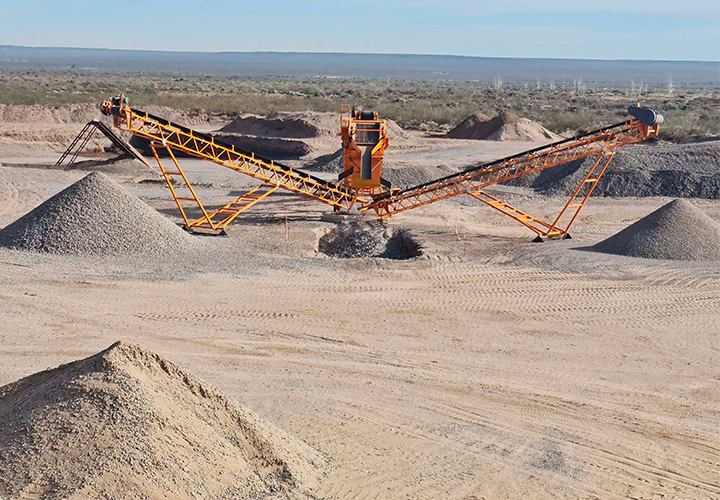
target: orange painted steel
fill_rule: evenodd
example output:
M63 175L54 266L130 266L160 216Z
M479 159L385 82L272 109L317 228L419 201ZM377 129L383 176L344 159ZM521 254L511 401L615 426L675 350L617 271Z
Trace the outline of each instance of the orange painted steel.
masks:
M629 109L631 120L502 159L486 163L446 177L404 190L392 189L381 177L384 152L388 144L385 121L377 119L377 112L364 112L358 107L341 106L341 135L343 141L345 168L336 184L228 145L211 137L141 111L131 109L123 94L102 103L102 113L112 116L117 128L149 140L153 153L185 222L185 227L220 232L240 214L279 189L295 192L330 205L337 211L347 212L357 204L360 211L374 210L383 221L398 213L463 194L470 195L523 224L542 238L565 238L618 148L657 136L662 117L650 109L632 105ZM485 192L483 188L594 155L598 158L555 220L550 223L535 218ZM174 151L179 151L210 161L260 180L262 184L215 211L207 211L178 162ZM174 172L164 166L156 149L163 147L175 166ZM186 208L188 203L200 209L202 217L189 219ZM187 195L179 194L180 189L187 190ZM365 152L357 146L366 146Z
M341 136L343 151L343 159L344 171L338 176L338 180L349 188L361 193L376 194L381 193L384 186L389 188L390 184L381 177L385 151L389 143L387 135L387 121L377 119L377 112L364 111L359 107L352 107L344 104L341 108Z
M349 211L356 203L367 203L371 201L352 189L323 180L301 171L241 150L217 140L210 136L181 126L139 110L132 110L123 94L104 102L101 107L104 114L113 116L114 127L151 141L151 148L182 215L186 228L200 228L221 232L237 215L279 188L300 194L332 206L337 210ZM276 187L256 199L248 193L213 213L206 210L179 164L173 151L178 151L207 160L260 180L264 185ZM169 171L164 167L156 150L160 147L166 149L177 171ZM188 202L199 207L203 217L190 221L182 202ZM171 181L171 176L178 176L191 195L181 197Z
M557 142L544 147L478 166L459 173L395 193L391 192L378 195L372 203L362 206L359 210L374 210L382 220L386 220L398 213L463 194L468 194L513 218L535 232L541 237L556 238L566 237L570 228L611 160L615 149L657 136L662 117L658 117L657 123L648 125L632 117L629 121L586 134L582 136ZM581 184L553 223L540 221L489 195L482 190L486 187L594 155L599 157ZM571 219L565 228L560 228L561 218L571 215Z

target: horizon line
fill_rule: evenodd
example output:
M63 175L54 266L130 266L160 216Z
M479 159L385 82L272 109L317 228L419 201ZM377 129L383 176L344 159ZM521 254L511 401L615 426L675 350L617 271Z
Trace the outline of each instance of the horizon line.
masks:
M176 54L277 54L344 55L375 56L404 56L427 57L441 57L469 59L534 60L579 61L626 62L654 62L677 63L716 63L720 64L720 60L666 59L625 59L577 58L549 57L522 57L445 54L400 53L388 52L374 52L364 53L360 52L304 51L243 51L239 50L227 51L210 51L143 49L133 49L98 47L39 46L31 46L7 44L0 44L0 49L7 47L29 49L74 50L85 50L104 51L157 53Z

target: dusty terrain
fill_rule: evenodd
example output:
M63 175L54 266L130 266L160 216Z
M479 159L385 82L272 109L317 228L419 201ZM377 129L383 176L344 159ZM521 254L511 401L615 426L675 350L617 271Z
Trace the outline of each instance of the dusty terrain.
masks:
M457 198L402 214L386 224L391 231L408 230L423 245L423 255L408 260L332 258L317 252L318 240L338 226L321 218L330 209L294 195L273 195L230 226L227 238L202 238L204 258L64 256L0 249L0 386L39 371L94 354L119 340L140 344L188 369L264 419L319 451L329 464L313 493L317 498L442 498L720 499L720 263L655 260L596 253L587 249L668 203L670 198L593 198L575 223L572 240L532 244L533 234L510 219L471 199ZM17 148L17 157L0 157L0 227L4 227L88 173L80 170L60 171L44 166L36 151L24 159ZM528 149L528 144L428 139L415 147L388 154L388 168L417 168L417 177ZM187 171L201 179L199 194L217 204L250 183L235 173L210 164L188 160ZM112 179L175 222L179 219L166 187L118 172L107 172ZM567 200L539 195L529 188L509 187L492 191L539 218L550 219ZM719 201L695 199L692 203L715 221L720 221ZM45 151L48 164L57 151Z

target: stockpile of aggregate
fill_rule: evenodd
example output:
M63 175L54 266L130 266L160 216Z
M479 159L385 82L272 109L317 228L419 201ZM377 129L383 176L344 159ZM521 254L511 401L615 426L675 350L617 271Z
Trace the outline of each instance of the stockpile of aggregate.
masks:
M375 257L396 260L404 260L422 255L421 247L408 231L395 230L372 224L354 224L340 227L319 238L318 247L319 252L338 258L371 258Z
M344 151L342 147L333 153L320 156L306 163L303 167L303 169L308 171L340 174L344 168Z
M106 350L88 358L32 375L0 388L0 497L17 498L140 499L161 498L308 498L308 489L316 487L318 467L323 465L323 458L309 446L265 422L248 410L170 361L139 346L118 342Z
M593 192L593 196L623 197L628 196L661 196L691 198L720 199L720 141L715 140L706 142L682 144L660 143L656 144L646 143L619 148ZM532 187L543 194L568 196L574 192L597 157L593 156L586 159L573 162L546 170L535 176L519 179L517 183Z
M325 156L334 154L340 145L340 113L304 111L302 112L276 112L267 116L249 115L242 116L213 133L215 137L240 148L273 158L292 158L306 156ZM388 137L391 144L396 146L408 143L410 137L398 124L391 120L386 120Z
M124 255L139 254L165 256L189 249L198 244L196 240L162 215L100 172L93 172L54 196L0 231L0 246L20 250L60 254L81 255Z
M97 104L64 104L57 106L29 105L10 105L0 104L0 122L9 123L36 123L44 125L51 124L84 124L93 119L98 119L99 110Z
M482 113L477 113L468 117L446 134L446 137L456 139L468 139L473 137L485 124L491 120L492 118Z
M611 237L591 247L593 251L637 257L656 259L681 260L695 261L700 260L720 260L720 225L687 200L676 199Z
M529 119L519 117L509 112L504 112L494 118L490 118L481 113L470 116L446 134L447 138L500 141L526 141L530 142L555 141L562 138Z

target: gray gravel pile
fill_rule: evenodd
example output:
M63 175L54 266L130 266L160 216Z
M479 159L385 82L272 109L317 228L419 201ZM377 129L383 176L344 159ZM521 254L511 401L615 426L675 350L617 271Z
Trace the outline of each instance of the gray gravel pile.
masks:
M192 249L197 245L197 241L169 220L101 173L93 172L51 198L0 231L0 246L19 250L74 255L129 255L136 254L165 256Z
M118 342L106 350L88 358L32 375L0 388L0 498L106 498L125 499L154 498L308 498L307 491L317 485L317 467L324 465L322 457L309 446L272 426L193 375L158 355L138 346Z
M304 170L317 172L334 173L338 174L343 171L344 159L343 149L341 148L337 151L327 155L323 155L314 159L303 166Z
M619 149L593 192L593 196L623 197L628 196L661 196L691 198L720 199L720 141L715 140L701 143L681 144L640 144ZM596 158L589 158L546 170L535 176L528 176L516 180L513 184L531 187L544 194L553 195L571 195L578 186Z
M412 258L422 254L421 247L408 231L397 230L369 224L357 224L359 225L344 226L332 231L321 238L318 244L318 250L327 255L340 258L365 258L376 257L397 260L403 260Z
M681 260L695 261L700 260L720 260L720 225L687 200L677 199L667 204L613 236L597 244L589 249L599 252L656 259Z

